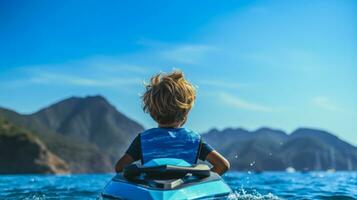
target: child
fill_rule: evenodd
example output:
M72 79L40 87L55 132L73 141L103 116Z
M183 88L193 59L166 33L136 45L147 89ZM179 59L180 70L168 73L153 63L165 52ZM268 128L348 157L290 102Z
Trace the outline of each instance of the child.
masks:
M188 114L194 103L195 99L195 89L184 77L182 71L174 71L166 75L161 73L152 77L150 84L146 86L146 91L142 97L143 103L143 110L148 113L158 124L157 128L148 129L136 137L122 158L116 164L115 169L117 173L122 172L124 167L136 161L140 160L144 164L152 159L159 158L175 158L182 159L191 164L195 164L197 159L206 160L214 166L210 170L221 175L229 169L230 165L226 159L209 145L202 140L200 135L188 129L181 128L187 120Z

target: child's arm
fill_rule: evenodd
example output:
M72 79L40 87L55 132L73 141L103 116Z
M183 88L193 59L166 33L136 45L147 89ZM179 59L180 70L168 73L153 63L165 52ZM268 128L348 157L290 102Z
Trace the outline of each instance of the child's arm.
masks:
M126 166L134 162L134 160L130 155L126 153L126 154L119 159L115 166L115 171L118 173L122 172L125 166Z
M207 155L206 160L214 166L211 169L211 171L218 173L220 175L224 174L225 172L229 170L230 166L230 164L228 160L226 159L220 154L216 151L214 150Z
M115 166L115 171L118 173L122 172L124 168L125 167L130 164L138 160L140 160L141 155L140 138L141 137L137 136L130 145L126 152L118 161Z

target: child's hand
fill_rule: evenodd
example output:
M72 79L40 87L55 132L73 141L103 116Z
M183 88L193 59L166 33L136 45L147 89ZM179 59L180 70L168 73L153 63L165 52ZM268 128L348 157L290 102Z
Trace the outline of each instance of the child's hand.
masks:
M118 173L122 172L124 168L125 167L130 164L134 162L134 159L128 154L124 154L126 155L122 156L116 164L115 167L115 171Z
M211 171L218 173L220 175L224 174L225 172L229 170L230 166L230 164L228 160L226 159L220 154L216 151L212 151L207 155L206 160L214 166L211 169Z

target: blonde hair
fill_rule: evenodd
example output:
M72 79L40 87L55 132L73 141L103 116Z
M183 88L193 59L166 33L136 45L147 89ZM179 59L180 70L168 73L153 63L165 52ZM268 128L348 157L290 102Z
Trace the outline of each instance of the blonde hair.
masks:
M186 120L187 116L193 105L196 97L196 92L194 86L185 79L184 74L180 71L176 70L168 74L164 73L160 73L155 75L151 78L150 83L145 86L146 90L142 97L143 104L143 108L144 112L149 113L156 122L160 124L170 124L179 123L183 124Z

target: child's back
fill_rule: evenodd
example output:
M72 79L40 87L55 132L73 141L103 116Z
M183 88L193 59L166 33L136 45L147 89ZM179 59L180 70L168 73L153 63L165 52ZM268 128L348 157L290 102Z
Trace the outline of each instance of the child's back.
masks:
M175 158L184 160L189 163L194 164L197 162L198 157L198 153L200 145L201 139L200 135L194 132L184 128L154 128L146 131L140 134L141 147L142 155L141 159L143 163L145 163L153 159L160 158Z
M143 97L143 107L144 111L150 113L151 117L158 123L158 128L149 129L139 134L134 140L123 157L118 162L116 166L116 171L120 173L125 166L140 159L143 164L148 162L153 159L160 158L175 158L184 160L191 164L196 164L198 159L203 160L207 160L214 166L211 170L221 174L228 170L229 166L229 162L209 145L204 142L199 134L185 128L181 128L186 121L188 114L192 107L195 100L195 89L189 82L185 80L182 72L174 71L173 73L165 75L159 74L151 78L151 83L146 86L146 91Z

